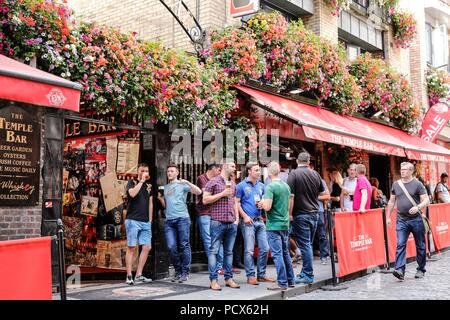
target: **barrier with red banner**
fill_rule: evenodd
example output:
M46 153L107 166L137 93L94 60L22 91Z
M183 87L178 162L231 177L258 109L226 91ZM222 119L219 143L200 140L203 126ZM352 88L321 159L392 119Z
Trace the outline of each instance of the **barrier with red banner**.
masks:
M445 203L443 204L434 204L429 206L429 219L431 223L431 231L432 229L434 243L436 250L440 250L450 246L450 235L449 231L450 217L450 203Z
M394 262L396 253L397 241L396 223L397 213L396 209L394 209L391 218L391 225L387 226L388 230L388 244L389 258L390 262ZM416 257L416 250L415 241L412 233L410 233L407 241L406 256L407 258ZM428 249L428 241L427 237L425 237L427 245Z
M386 260L384 242L383 230L382 209L369 210L365 213L351 212L335 213L335 220L336 240L339 265L339 277L341 277L367 268L373 266L377 266L385 264Z
M0 300L52 300L52 294L51 254L51 237L36 238L19 240L4 241L0 241Z

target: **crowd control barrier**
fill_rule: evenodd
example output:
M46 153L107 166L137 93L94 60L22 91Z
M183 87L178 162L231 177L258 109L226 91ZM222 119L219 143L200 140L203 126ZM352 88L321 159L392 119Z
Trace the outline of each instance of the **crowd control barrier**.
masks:
M444 204L433 204L428 207L428 213L434 242L435 250L439 251L448 247L450 247L450 234L449 230L450 218L450 203L446 203Z
M51 241L57 241L59 254L60 269L59 288L62 300L66 300L66 284L65 277L63 232L62 227L62 222L59 218L58 223L58 236L53 236L5 241L0 241L0 300L52 300L52 280L51 257Z
M396 224L397 212L393 211L390 225L386 225L386 208L372 209L364 213L354 212L339 212L333 213L327 210L328 222L328 235L330 243L330 251L333 280L333 286L337 286L338 278L377 266L386 266L389 272L391 262L395 261L397 241ZM427 244L427 249L429 256L431 253L431 238L433 242L435 251L441 250L450 247L450 233L448 227L450 223L450 204L434 204L428 206L427 212L431 225L431 232L425 237ZM407 243L407 258L416 257L416 245L411 233ZM336 243L338 263L338 272L336 272L333 243Z

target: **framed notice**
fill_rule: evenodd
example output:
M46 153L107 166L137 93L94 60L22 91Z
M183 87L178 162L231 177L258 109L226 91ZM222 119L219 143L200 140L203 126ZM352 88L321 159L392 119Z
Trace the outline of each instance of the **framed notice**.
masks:
M95 216L97 216L98 212L98 206L99 198L88 196L82 196L81 201L81 214Z
M136 173L139 159L139 140L135 139L125 139L119 141L118 145L117 160L116 172L119 174L132 174Z
M117 207L123 203L122 193L120 191L121 187L118 182L117 176L116 176L115 172L110 172L100 179L101 189L102 187L103 196L105 207L107 212Z
M28 105L20 103L15 103L4 100L0 100L0 203L4 206L35 206L39 204L40 165L41 145L41 122L42 114L41 107Z

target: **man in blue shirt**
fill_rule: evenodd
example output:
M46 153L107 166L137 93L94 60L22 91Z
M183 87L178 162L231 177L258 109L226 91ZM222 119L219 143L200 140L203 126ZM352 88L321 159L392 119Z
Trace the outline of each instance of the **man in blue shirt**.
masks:
M192 192L196 195L200 195L203 191L193 184L183 179L179 180L177 179L179 172L177 165L168 165L167 172L168 184L164 186L164 198L161 194L157 195L162 205L166 210L165 235L171 261L175 269L175 276L171 282L179 281L181 283L188 280L188 276L190 271L191 259L190 236L190 227L191 223L186 202L188 192Z
M268 244L266 232L266 227L262 217L262 199L265 188L264 184L259 181L261 174L259 165L256 163L248 163L246 166L247 178L236 186L236 201L241 219L241 228L244 240L244 261L248 284L258 285L258 282L274 282L275 280L270 278L266 275ZM254 256L255 238L258 242L257 278L255 275L253 255Z

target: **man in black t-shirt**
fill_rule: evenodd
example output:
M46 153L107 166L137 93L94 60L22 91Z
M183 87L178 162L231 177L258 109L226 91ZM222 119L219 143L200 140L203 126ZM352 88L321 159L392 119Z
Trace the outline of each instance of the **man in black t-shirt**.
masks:
M127 238L127 243L128 247L126 255L126 262L127 276L126 283L131 285L135 282L150 282L152 280L143 276L142 271L147 259L149 253L151 249L151 240L152 236L151 229L153 206L152 187L149 180L149 166L144 163L138 164L138 178L130 180L127 185L127 195L128 199L127 210L127 214L125 222ZM137 269L135 279L132 278L132 265L135 249L137 245L142 245L142 250L140 255Z
M318 200L325 200L320 197L325 190L319 173L309 168L310 156L308 152L301 152L297 158L298 168L290 173L287 182L291 191L291 207L290 217L292 222L293 234L301 251L303 265L301 273L297 276L296 283L313 283L314 279L313 270L313 252L312 243L317 226L318 219L319 205Z
M401 165L401 179L393 183L391 191L391 196L387 208L387 225L390 226L391 222L391 215L396 203L397 211L396 227L397 235L397 243L394 276L400 280L404 280L406 260L406 245L410 232L412 232L415 240L417 254L416 259L418 266L415 278L423 278L425 273L426 255L425 228L422 219L421 214L425 214L425 209L429 202L429 198L423 184L413 177L414 165L408 162L403 162ZM403 190L401 186L402 183L416 205L414 205Z

